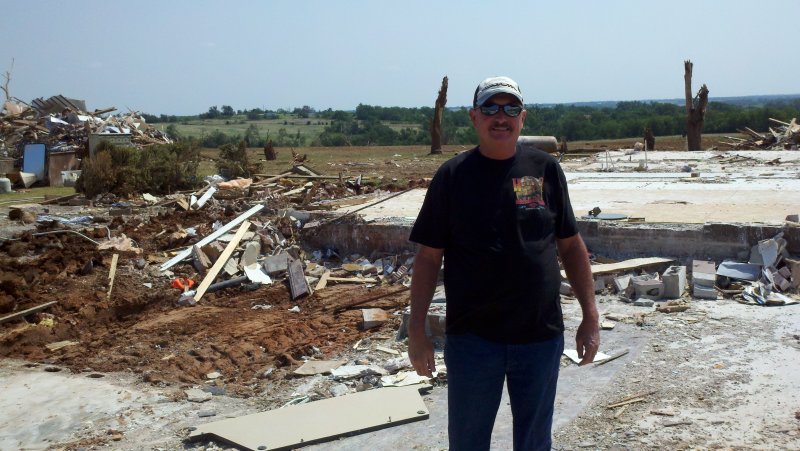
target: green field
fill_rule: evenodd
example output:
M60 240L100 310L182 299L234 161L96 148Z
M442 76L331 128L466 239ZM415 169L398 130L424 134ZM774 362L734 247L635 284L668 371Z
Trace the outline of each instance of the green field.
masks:
M0 207L15 203L37 203L41 202L46 198L52 198L66 196L75 193L74 187L48 187L34 187L26 189L16 189L11 193L4 193L0 194Z
M305 137L307 143L322 132L327 122L317 119L303 119L295 118L264 120L248 120L242 116L234 116L226 119L200 119L188 120L174 123L180 135L186 137L201 138L216 130L232 135L236 134L243 136L250 125L255 125L260 136L264 137L268 135L275 136L282 127L287 133L293 136L299 131L301 136ZM169 124L164 123L152 124L163 131Z
M275 140L282 128L287 136L294 137L299 132L305 145L311 145L330 123L329 119L313 118L299 118L293 115L288 115L279 119L248 120L244 115L236 115L228 118L204 119L197 118L191 119L182 119L177 122L149 124L165 132L168 126L173 125L181 137L187 137L196 138L201 140L212 133L219 131L229 136L237 136L244 137L247 130L251 125L255 125L259 138L269 138ZM419 128L418 124L414 124L398 122L385 122L384 124L397 132L405 128Z

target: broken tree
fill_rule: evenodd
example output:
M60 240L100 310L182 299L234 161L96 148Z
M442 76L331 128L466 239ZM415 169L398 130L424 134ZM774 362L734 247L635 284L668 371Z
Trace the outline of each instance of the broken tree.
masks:
M703 84L694 98L692 98L692 87L691 89L693 64L690 60L685 60L684 65L685 70L684 77L685 82L686 122L687 150L692 151L701 150L701 135L705 113L708 102L708 95L709 91L706 85Z
M441 128L443 111L446 103L446 97L448 85L448 78L446 75L442 80L441 89L440 87L435 105L434 115L431 124L431 150L430 154L442 154L441 133Z

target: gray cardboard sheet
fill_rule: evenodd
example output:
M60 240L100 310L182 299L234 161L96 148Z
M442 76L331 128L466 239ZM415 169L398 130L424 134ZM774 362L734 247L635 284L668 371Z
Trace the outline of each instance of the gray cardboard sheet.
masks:
M428 410L419 393L419 386L407 386L376 389L318 401L200 425L190 433L190 438L198 438L203 435L210 434L235 445L250 450L283 450L329 440L342 436L371 431L429 418Z

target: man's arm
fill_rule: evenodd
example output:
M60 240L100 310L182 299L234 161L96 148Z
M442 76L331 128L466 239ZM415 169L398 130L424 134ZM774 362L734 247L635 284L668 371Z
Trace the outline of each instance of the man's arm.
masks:
M599 316L595 301L593 280L587 250L580 234L576 234L571 237L557 240L557 248L568 279L582 309L582 321L576 334L576 344L578 357L582 358L580 365L592 363L598 350L600 341L599 332Z
M432 377L432 373L435 369L433 346L425 331L428 309L431 303L443 257L443 250L422 245L419 245L414 261L411 288L411 306L410 319L408 328L409 344L408 352L409 358L418 375Z

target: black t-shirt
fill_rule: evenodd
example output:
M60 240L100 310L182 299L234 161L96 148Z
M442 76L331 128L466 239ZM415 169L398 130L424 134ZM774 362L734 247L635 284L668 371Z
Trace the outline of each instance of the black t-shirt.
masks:
M475 148L446 161L434 176L409 240L432 248L444 248L444 275L447 304L447 334L473 333L489 340L504 343L526 343L546 340L564 331L559 293L560 275L557 259L556 238L566 238L577 234L577 226L569 199L564 175L557 161L547 153L538 150L518 149L512 158L505 160L488 159Z

